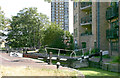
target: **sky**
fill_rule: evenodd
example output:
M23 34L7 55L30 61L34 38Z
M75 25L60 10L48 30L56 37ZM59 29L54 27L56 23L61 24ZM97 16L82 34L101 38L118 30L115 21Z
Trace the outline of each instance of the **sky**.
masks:
M0 5L2 9L2 11L4 11L6 17L11 18L11 16L13 16L17 15L18 12L24 8L33 7L37 7L38 8L38 12L41 13L46 14L51 22L51 4L47 2L46 2L43 0L0 0ZM69 29L70 33L73 33L73 5L72 1L70 1L69 6Z

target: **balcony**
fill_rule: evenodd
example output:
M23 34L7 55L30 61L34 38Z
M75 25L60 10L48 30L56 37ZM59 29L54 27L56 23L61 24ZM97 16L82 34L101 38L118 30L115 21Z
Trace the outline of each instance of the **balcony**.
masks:
M92 35L92 32L84 32L86 33L81 33L81 36L85 36Z
M91 25L92 23L92 14L89 14L88 16L81 18L81 23L82 27L84 25Z
M112 6L111 6L107 8L106 15L106 19L109 20L114 19L112 18L118 17L118 6L116 5Z
M84 11L88 11L91 10L92 2L81 2L81 5L80 9Z
M115 39L119 37L119 30L117 29L110 29L106 30L106 38L109 39Z

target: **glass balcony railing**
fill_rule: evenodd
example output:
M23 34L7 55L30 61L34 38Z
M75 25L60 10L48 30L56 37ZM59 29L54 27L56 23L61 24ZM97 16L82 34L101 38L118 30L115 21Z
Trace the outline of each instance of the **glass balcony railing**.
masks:
M91 24L92 22L92 14L89 14L88 16L81 18L81 25L84 24L82 25L87 24Z
M106 30L106 38L109 39L115 39L119 37L119 30L117 29L110 29Z
M81 2L81 8L88 7L86 6L91 6L92 4L92 2Z
M106 15L106 19L109 20L115 18L113 17L118 17L118 6L116 5L112 6L111 6L107 8Z

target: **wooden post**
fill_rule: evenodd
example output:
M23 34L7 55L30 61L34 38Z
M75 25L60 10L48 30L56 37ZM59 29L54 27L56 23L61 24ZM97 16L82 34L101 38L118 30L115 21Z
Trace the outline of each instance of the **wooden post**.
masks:
M60 48L58 51L58 56L60 56Z
M46 55L48 54L47 49L47 47L46 49L45 47Z
M52 58L51 60L52 56L52 52L50 52L49 57L49 64L52 65Z
M84 49L82 49L82 55L84 55Z
M91 47L89 50L89 54L91 54Z

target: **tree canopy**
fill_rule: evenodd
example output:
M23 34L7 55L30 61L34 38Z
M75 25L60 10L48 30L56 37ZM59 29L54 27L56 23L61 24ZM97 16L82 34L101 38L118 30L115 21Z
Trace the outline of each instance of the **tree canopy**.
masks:
M8 25L10 20L9 19L5 17L5 13L1 10L1 6L0 8L0 30L5 30L3 29L7 28Z
M50 47L56 48L69 49L74 49L73 38L73 37L70 33L69 31L64 31L60 26L53 23L51 25L47 26L44 32L44 45L46 45Z
M41 13L39 13L37 12L37 8L32 7L30 8L23 8L25 9L18 11L20 12L16 14L18 15L12 17L11 24L10 23L11 29L9 35L8 33L8 37L7 39L8 43L11 47L20 48L25 47L40 48L40 46L46 46L46 45L50 47L56 48L69 49L73 49L73 37L70 33L69 31L65 31L60 27L61 26L54 23L50 23L48 20L47 16Z
M36 47L40 46L40 45L42 38L42 30L45 25L49 23L47 16L41 13L39 13L37 12L37 8L33 7L29 8L24 8L24 9L19 11L19 13L17 13L17 16L13 16L12 18L11 25L10 25L12 29L11 30L11 31L8 36L9 45L11 45L13 47Z
M59 48L64 48L64 43L63 39L64 35L64 30L62 30L62 28L58 25L54 24L50 24L52 25L47 26L44 32L45 36L44 37L44 45L46 45L50 47Z

